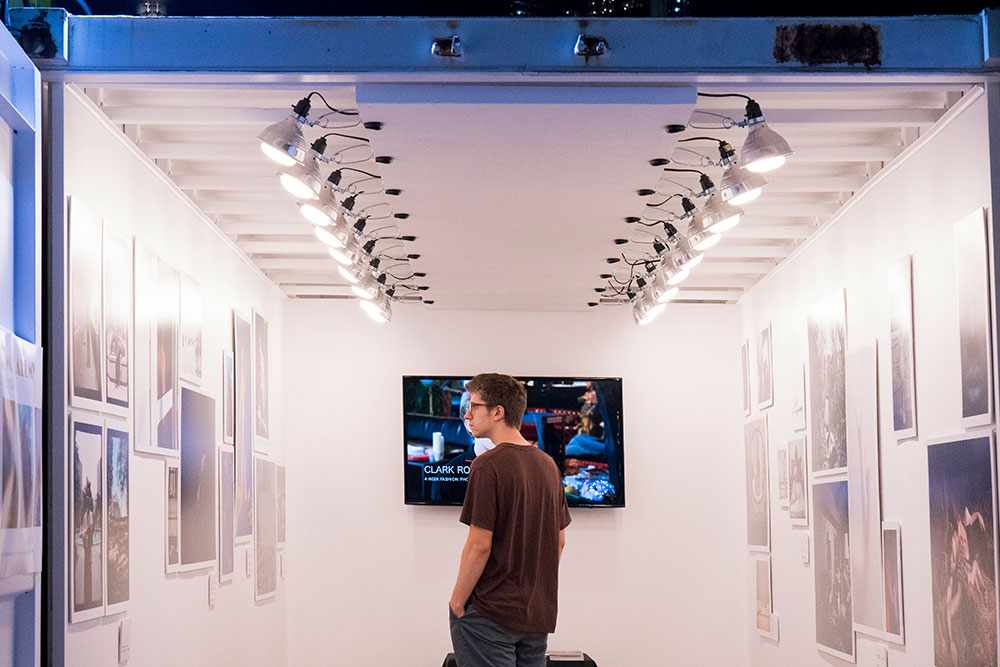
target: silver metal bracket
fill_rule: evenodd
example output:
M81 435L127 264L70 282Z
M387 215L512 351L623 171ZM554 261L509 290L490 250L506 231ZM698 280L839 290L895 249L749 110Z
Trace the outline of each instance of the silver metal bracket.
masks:
M581 56L587 58L599 56L606 54L608 47L607 41L602 37L580 34L574 47L574 55Z
M441 39L435 39L431 48L431 53L436 56L447 57L461 57L463 54L463 47L460 39L456 34L449 37Z

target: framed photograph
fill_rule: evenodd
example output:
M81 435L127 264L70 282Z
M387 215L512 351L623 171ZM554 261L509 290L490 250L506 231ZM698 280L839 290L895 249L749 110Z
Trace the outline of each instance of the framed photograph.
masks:
M934 666L939 667L963 667L969 665L997 665L996 575L997 571L994 444L992 432L986 429L951 438L929 442L927 448L928 470L932 608L934 639Z
M70 496L70 505L72 557L70 567L70 622L74 623L102 617L104 613L104 568L105 540L103 501L104 495L103 426L89 418L73 415L70 428L72 464L72 492Z
M850 550L849 541L849 516L848 481L823 477L812 484L812 502L814 541L813 549L814 563L816 637L819 650L851 662L856 662L856 637L853 626Z
M789 498L789 516L793 526L809 526L809 521L807 492L808 490L808 471L806 455L807 450L805 434L788 441L788 476Z
M253 454L254 422L252 385L253 361L251 323L234 310L233 314L234 330L235 366L235 426L236 484L235 507L236 543L249 542L253 531Z
M234 514L235 488L235 456L232 448L225 446L219 448L219 564L218 568L220 583L233 580L234 570L235 531Z
M873 341L848 353L846 361L848 470L851 570L853 598L854 629L876 637L881 637L885 631L884 601L882 595L881 511L880 500L877 363L877 343Z
M222 418L223 428L223 442L230 445L235 443L235 407L234 403L235 381L235 362L233 353L224 349L223 354Z
M131 237L113 231L105 227L103 254L103 301L104 315L103 356L106 399L105 411L127 418L131 412L132 318L133 251Z
M178 572L180 568L180 469L179 459L167 459L165 463L165 489L166 493L165 512L165 528L166 532L165 545L165 569L167 573Z
M152 347L153 357L151 361L155 382L151 385L152 397L151 451L170 456L179 456L178 420L176 415L179 411L177 361L179 317L179 272L161 259L157 258L155 265L154 286L157 297L157 310Z
M885 637L888 641L899 644L904 644L903 596L900 523L894 521L882 521L883 584L886 626Z
M888 268L889 323L893 416L893 431L897 441L916 437L916 391L915 378L912 289L912 260L909 254Z
M253 330L254 384L255 432L254 446L256 451L266 452L266 440L269 436L269 369L268 346L268 324L258 311L253 311Z
M759 409L770 407L774 404L773 389L771 327L769 322L768 325L760 331L756 338L757 378L757 404Z
M70 198L68 206L69 222L69 329L70 355L69 366L70 404L74 407L100 411L104 408L103 366L102 359L104 353L102 313L103 219L78 198Z
M199 386L202 380L204 308L201 284L188 275L182 273L180 279L180 337L179 370L181 379Z
M132 392L132 441L134 450L138 452L159 453L153 448L151 400L153 392L146 389L153 386L153 350L151 346L157 320L157 295L154 278L155 257L148 245L136 238L133 244L133 331L134 351L131 362L134 385L138 390Z
M749 367L749 342L745 340L741 346L741 360L743 396L743 414L748 417L751 413L750 374Z
M129 508L130 435L127 422L108 419L105 424L105 451L107 491L106 497L107 539L107 575L105 579L106 615L112 615L126 610L130 599L130 531Z
M283 465L276 465L276 473L277 531L277 542L279 547L285 546L286 540L286 467Z
M992 423L992 394L991 329L989 283L989 264L985 209L979 209L954 224L954 239L957 273L962 399L962 427L973 427Z
M840 289L814 307L807 316L809 359L809 415L811 423L811 462L813 476L845 473L847 465L846 436L846 392L845 369L846 337L846 306L844 290Z
M788 467L787 446L777 448L776 454L778 479L777 478L779 507L786 510L789 506Z
M777 629L772 622L772 618L771 559L769 554L755 554L754 558L755 570L755 620L756 630L758 634L771 639L777 640Z
M0 442L0 475L2 475L2 487L3 501L0 516L0 528L5 536L12 530L22 528L25 514L22 499L25 482L23 475L21 448L27 434L22 432L21 421L22 413L15 398L4 397L0 401L0 415L2 442Z
M181 386L181 416L180 563L181 571L195 570L214 566L217 558L216 545L217 526L216 521L216 466L217 456L215 414L215 399L192 388Z
M276 465L265 457L256 456L254 460L255 466L254 480L255 484L254 505L255 510L254 549L255 583L255 600L262 600L276 596L277 586L277 532Z
M805 364L801 364L793 380L792 407L792 431L799 431L807 429L806 408L806 394L805 390L806 376Z
M768 552L770 548L769 531L768 458L767 427L767 416L763 415L745 424L747 511L748 546L750 550Z

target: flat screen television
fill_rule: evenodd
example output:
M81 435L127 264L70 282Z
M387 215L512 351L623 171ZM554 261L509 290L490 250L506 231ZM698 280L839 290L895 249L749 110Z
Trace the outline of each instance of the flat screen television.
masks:
M622 397L622 378L519 377L527 390L527 409L521 424L521 435L552 457L560 471L570 507L625 507L625 490ZM464 388L471 376L403 376L403 448L405 503L413 505L461 505L464 499L469 468L474 458L493 445L489 440L475 440L466 428L463 416L469 394Z

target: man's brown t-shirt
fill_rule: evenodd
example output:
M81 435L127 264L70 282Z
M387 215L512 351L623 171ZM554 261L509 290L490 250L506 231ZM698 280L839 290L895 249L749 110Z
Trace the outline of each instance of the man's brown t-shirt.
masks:
M559 532L571 522L560 473L554 461L535 446L503 443L477 457L471 465L468 486L460 521L492 532L492 548L484 570L470 597L471 604L481 615L509 630L526 633L552 633L556 627L559 553Z

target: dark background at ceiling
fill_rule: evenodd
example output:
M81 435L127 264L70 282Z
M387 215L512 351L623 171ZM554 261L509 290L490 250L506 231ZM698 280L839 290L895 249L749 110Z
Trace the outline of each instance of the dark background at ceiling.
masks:
M533 16L544 17L567 16L632 17L733 17L766 16L802 17L819 16L906 16L930 14L976 14L983 8L980 0L961 0L943 4L926 0L899 2L853 0L819 3L791 2L787 0L595 0L476 0L472 2L455 0L303 0L282 3L271 0L200 2L192 0L161 0L157 3L164 8L167 16L450 16L462 17L481 16ZM136 15L139 0L91 0L88 4L93 14L114 15ZM51 5L64 7L76 14L86 13L75 0L54 0Z

